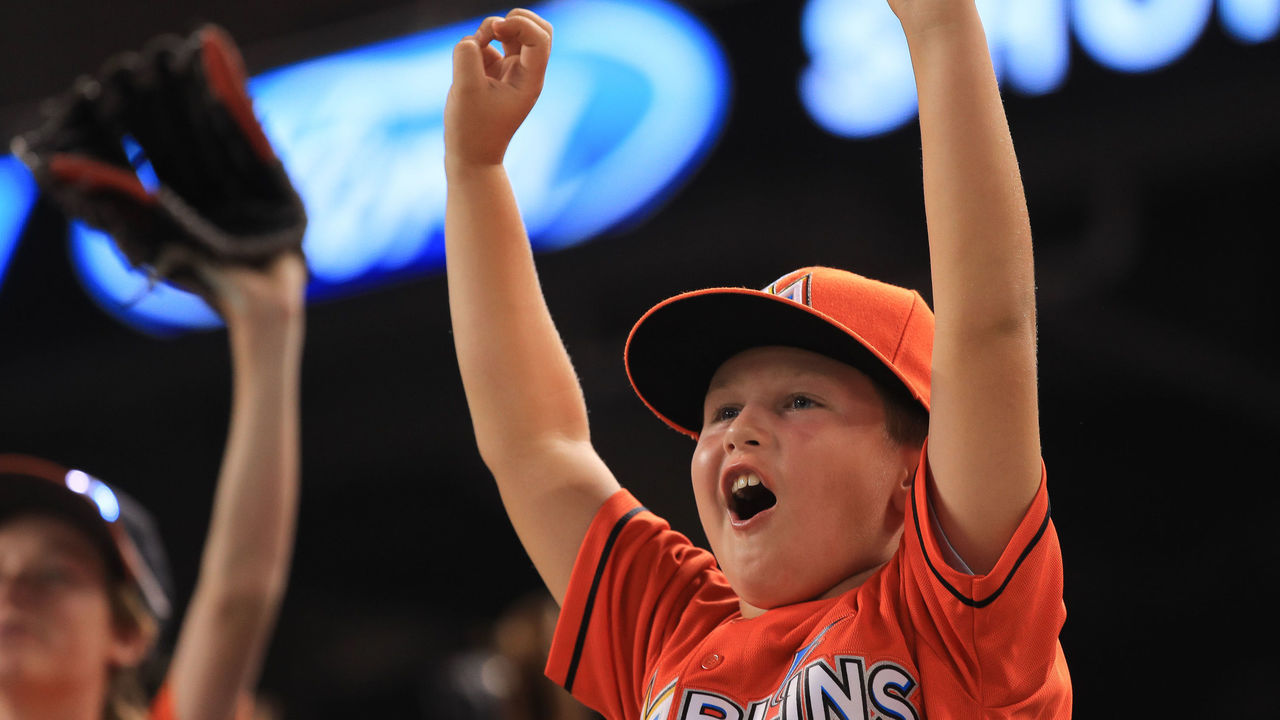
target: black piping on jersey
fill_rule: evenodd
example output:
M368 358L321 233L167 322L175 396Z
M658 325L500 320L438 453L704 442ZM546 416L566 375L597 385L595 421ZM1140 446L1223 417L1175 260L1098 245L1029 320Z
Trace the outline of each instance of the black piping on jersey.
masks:
M924 542L916 498L916 493L913 487L911 494L913 520L917 536L921 545L924 557L929 568L939 583L963 604L976 608L984 608L993 602L1005 589L1020 566L1037 544L1047 530L1051 514L1051 508L1046 509L1045 516L1039 528L1034 536L1028 543L999 587L989 596L980 600L970 598L962 593L948 582L935 566Z
M565 690L571 693L577 670L585 644L589 623L598 589L614 544L624 526L638 513L646 508L637 507L629 511L616 522L610 533L602 550L594 576L586 599L581 623L564 684Z

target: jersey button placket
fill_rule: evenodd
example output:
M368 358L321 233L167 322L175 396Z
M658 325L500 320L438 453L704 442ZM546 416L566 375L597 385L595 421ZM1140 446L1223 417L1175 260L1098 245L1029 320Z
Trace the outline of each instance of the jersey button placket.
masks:
M720 665L723 661L723 656L717 653L709 653L702 658L701 665L702 669L707 670L711 670Z

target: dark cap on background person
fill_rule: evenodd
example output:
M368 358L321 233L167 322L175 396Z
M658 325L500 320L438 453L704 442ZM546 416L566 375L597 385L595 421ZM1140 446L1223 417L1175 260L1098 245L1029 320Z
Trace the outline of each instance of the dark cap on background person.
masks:
M136 585L152 614L163 623L171 613L172 584L166 555L153 519L143 506L121 491L84 471L68 468L42 458L17 454L0 454L0 525L19 515L47 514L67 521L84 533L100 551L108 569L114 578L128 580Z

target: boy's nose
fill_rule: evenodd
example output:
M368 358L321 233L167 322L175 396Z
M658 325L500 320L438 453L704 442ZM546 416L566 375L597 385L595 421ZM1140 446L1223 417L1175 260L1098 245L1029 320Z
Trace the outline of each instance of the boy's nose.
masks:
M751 408L743 408L733 420L724 435L725 449L730 451L747 447L759 447L767 438L767 433L758 416L758 411Z

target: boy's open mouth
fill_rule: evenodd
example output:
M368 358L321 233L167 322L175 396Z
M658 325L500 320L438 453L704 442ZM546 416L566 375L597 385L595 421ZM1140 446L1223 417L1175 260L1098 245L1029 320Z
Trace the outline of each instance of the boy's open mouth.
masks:
M777 501L776 496L761 481L758 475L754 473L746 473L736 479L730 487L728 499L729 510L736 521L745 522L761 512L774 506Z

